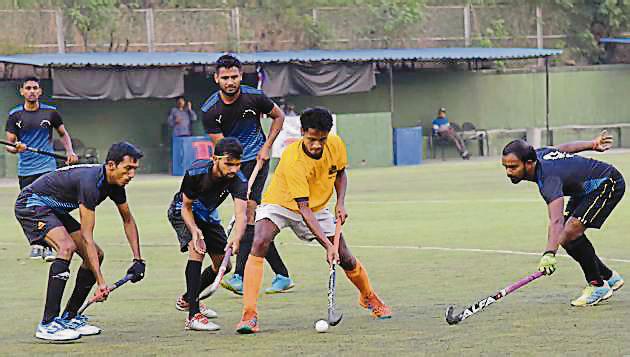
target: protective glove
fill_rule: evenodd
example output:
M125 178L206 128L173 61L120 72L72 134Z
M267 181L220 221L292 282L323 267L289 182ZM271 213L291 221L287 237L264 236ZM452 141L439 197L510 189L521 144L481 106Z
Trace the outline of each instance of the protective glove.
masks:
M556 259L555 257L555 253L549 251L544 253L540 261L538 266L538 270L542 272L546 275L550 275L554 273L557 267Z
M137 259L133 259L133 263L129 269L127 270L127 274L131 274L134 276L130 279L132 283L136 283L144 278L145 270L145 264L144 260Z

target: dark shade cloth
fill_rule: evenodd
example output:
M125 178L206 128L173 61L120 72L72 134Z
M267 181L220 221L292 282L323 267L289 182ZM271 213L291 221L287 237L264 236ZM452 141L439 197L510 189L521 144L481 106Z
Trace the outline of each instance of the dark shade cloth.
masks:
M370 91L376 84L374 68L373 63L354 63L322 64L318 63L310 64L292 64L264 65L265 78L262 88L269 97L283 97L289 95L306 95L319 96L334 95Z
M113 100L143 98L173 98L184 94L183 68L146 68L144 69L55 69L52 72L53 82L53 97L63 99L88 99L95 100L106 99Z

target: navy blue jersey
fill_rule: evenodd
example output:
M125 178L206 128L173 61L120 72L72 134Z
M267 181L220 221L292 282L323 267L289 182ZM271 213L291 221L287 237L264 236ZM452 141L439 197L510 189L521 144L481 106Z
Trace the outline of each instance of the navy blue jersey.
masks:
M579 197L587 194L595 190L605 181L609 178L619 179L622 175L611 165L600 161L560 151L557 148L551 147L536 149L537 161L535 176L541 195L548 204L557 198L565 196Z
M39 109L35 111L26 111L23 105L19 105L9 112L9 117L6 124L6 131L17 136L17 140L29 146L40 150L52 152L53 148L52 142L53 128L57 128L63 124L62 119L55 107L44 104L40 104ZM19 154L18 165L18 176L27 176L39 174L52 171L56 169L56 163L55 158L28 151Z
M262 114L268 114L274 109L274 103L265 95L263 91L247 86L241 85L239 98L233 104L225 104L222 100L218 91L213 94L202 106L203 118L203 123L205 130L208 134L217 134L221 133L226 137L236 137L240 142L244 149L242 161L247 161L255 159L266 140L260 121Z
M126 202L126 193L123 187L107 183L105 176L105 166L97 164L83 164L60 168L42 176L25 189L30 195L27 202L27 207L46 206L54 209L68 212L78 208L80 204L92 210L108 197L117 204L122 204Z
M193 213L199 218L205 221L210 222L219 220L215 209L230 195L235 199L247 200L247 180L240 170L234 178L226 178L216 179L212 178L212 172L213 162L209 160L199 160L194 162L191 168L187 170L181 185L180 190L175 196L176 210L181 210L182 193L186 195L189 199L193 200Z

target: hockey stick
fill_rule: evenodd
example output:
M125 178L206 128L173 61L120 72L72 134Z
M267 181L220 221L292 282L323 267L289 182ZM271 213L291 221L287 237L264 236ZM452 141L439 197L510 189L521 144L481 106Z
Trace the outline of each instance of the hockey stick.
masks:
M66 161L67 161L67 157L53 152L50 152L27 146L26 150L39 154L49 156ZM8 146L17 147L17 144L9 142L10 141L0 140L0 144L3 144Z
M217 291L221 281L227 269L232 253L232 249L230 246L226 251L223 259L216 276L212 284L202 291L199 295L199 301L203 300L213 295Z
M128 282L135 275L131 274L127 274L121 279L117 281L110 287L109 286L109 291L110 293L114 290L118 288ZM81 306L77 313L79 315L83 313L86 309L94 303L96 302L94 296L93 296Z
M455 306L449 306L446 311L445 315L447 323L450 325L454 325L479 312L509 294L537 279L544 275L542 272L538 271L518 281L499 291L495 294L484 298L468 307L458 314L454 316L453 311Z
M340 322L344 314L336 309L336 272L335 270L337 262L333 261L330 266L329 272L328 289L328 322L330 326L335 326L340 323ZM338 252L339 247L339 243L341 232L341 220L337 219L336 227L335 231L335 235L333 239L333 243L334 249Z

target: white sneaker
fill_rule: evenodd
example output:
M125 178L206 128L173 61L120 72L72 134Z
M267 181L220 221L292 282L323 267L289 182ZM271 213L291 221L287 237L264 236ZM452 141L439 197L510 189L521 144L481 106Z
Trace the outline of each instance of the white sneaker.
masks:
M47 262L51 262L55 260L56 258L55 252L50 247L46 247L43 249L42 258Z
M43 250L44 249L42 246L38 245L33 245L32 244L31 249L29 256L30 259L40 259L42 258Z
M207 331L216 331L220 329L220 326L214 323L209 321L205 316L200 313L196 313L193 317L186 320L185 328L186 330Z
M54 320L47 324L43 324L40 322L37 327L35 333L35 337L40 339L52 341L67 341L76 340L80 338L81 334L74 330L68 328L63 324L59 318L55 318Z
M82 336L87 336L100 334L102 330L98 327L88 323L88 317L83 315L77 315L71 319L64 318L65 314L62 317L62 322L65 327L71 329L75 330L77 332Z
M204 304L201 301L199 304L199 309L201 314L208 318L217 318L218 314L213 310L209 308ZM180 311L188 311L190 306L189 303L184 300L183 296L179 296L176 302L176 309Z

